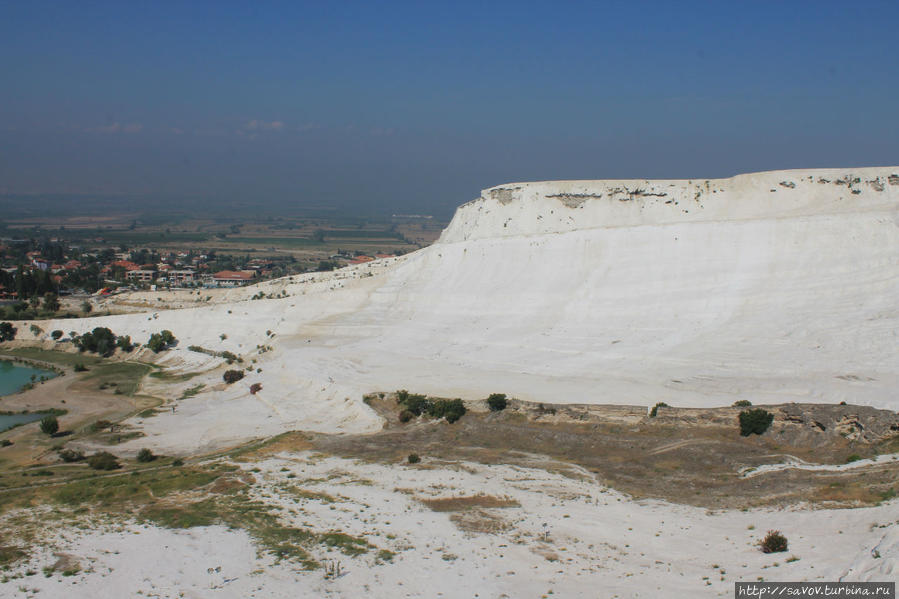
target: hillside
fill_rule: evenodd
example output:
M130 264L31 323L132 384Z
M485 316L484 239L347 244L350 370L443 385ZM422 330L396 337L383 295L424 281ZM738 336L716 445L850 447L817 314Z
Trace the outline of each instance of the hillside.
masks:
M157 330L171 329L182 343L155 359L177 370L212 369L181 386L205 383L206 389L184 405L177 419L155 418L147 424L159 434L158 443L186 443L180 430L207 430L189 437L197 447L294 428L328 431L375 431L380 422L361 402L362 393L405 388L441 396L475 399L496 391L534 402L651 405L659 401L682 407L724 406L745 398L756 404L785 402L852 403L895 409L899 373L899 167L759 173L709 181L584 181L511 184L485 190L479 199L461 206L437 243L400 259L380 261L331 273L316 273L219 293L178 296L174 304L182 309L59 322L58 327L79 332L103 324L142 343ZM221 387L222 361L186 349L192 345L243 355L258 368L237 385ZM264 388L252 397L246 389L256 381ZM212 405L217 411L215 428L208 420ZM156 387L158 392L177 396L181 391ZM138 300L155 305L145 293Z

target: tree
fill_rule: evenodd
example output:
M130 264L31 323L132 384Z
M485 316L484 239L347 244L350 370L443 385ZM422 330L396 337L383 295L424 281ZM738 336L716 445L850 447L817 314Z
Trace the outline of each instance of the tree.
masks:
M126 335L117 337L116 342L117 347L125 352L130 352L135 348L131 340L130 336Z
M92 304L88 301L86 300L81 303L81 309L83 313L87 314L91 312L92 310Z
M7 322L2 322L0 325L0 342L9 341L14 340L16 335L17 329L13 327L11 323Z
M56 312L60 309L60 305L57 294L50 292L44 293L43 302L43 310L50 312Z
M54 435L58 432L59 428L59 424L56 416L51 414L41 419L40 424L41 431L46 434L50 436Z
M752 434L762 435L773 422L774 415L763 409L743 410L739 415L740 430L741 436L748 436Z
M487 398L487 402L488 406L491 411L496 412L504 410L507 406L506 394L494 393Z
M54 330L51 334L51 336L54 341L58 341L64 334L62 330Z
M159 333L152 334L146 346L155 353L158 353L166 349L171 345L176 342L176 339L170 330L164 330Z

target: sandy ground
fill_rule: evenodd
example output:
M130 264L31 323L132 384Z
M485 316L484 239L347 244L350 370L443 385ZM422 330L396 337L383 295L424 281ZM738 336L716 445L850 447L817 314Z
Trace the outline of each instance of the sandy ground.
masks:
M733 596L733 581L776 580L809 581L894 581L899 567L899 507L895 501L876 508L810 511L801 509L712 512L660 502L635 502L597 483L584 471L565 476L534 468L466 463L440 464L424 459L420 465L374 465L301 453L286 453L243 466L259 468L251 495L278 513L283 524L363 536L370 544L396 553L391 562L378 561L375 549L355 559L320 546L316 559L341 561L342 576L329 581L320 570L307 572L288 562L274 563L271 556L258 554L246 533L215 526L179 531L131 525L105 530L67 530L30 563L17 569L38 571L64 554L83 569L72 577L36 575L0 584L0 592L14 596L16 588L25 587L22 596L120 597L141 595L155 597L494 597L642 597ZM788 553L764 554L755 545L768 529L780 529L791 542ZM296 495L291 488L328 494L334 502ZM432 510L424 501L454 497L457 501ZM510 507L477 507L495 498Z

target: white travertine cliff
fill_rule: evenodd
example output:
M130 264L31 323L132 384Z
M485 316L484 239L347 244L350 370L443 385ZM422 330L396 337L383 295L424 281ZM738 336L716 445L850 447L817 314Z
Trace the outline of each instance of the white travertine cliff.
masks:
M221 389L219 369L184 384L208 383L207 390L181 404L177 417L161 415L144 424L159 448L191 442L200 448L289 429L360 431L376 429L380 423L361 401L361 393L402 388L446 397L481 398L495 391L538 402L705 406L729 405L740 398L761 403L843 401L899 410L899 167L763 172L720 180L662 181L581 181L508 184L486 190L480 198L461 207L437 244L404 257L330 273L315 273L227 292L218 303L193 308L59 322L60 329L80 331L102 325L141 342L158 330L171 329L182 343L161 358L174 368L210 367L217 360L185 349L192 344L257 359L262 373L252 372L238 384ZM286 298L249 301L259 290ZM250 396L247 386L261 382L263 391ZM259 345L272 349L257 355Z

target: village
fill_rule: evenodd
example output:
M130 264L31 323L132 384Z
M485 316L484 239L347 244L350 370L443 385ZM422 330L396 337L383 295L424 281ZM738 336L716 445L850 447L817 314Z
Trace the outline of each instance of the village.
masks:
M117 249L87 244L72 244L60 238L0 238L0 313L9 319L42 317L60 310L60 300L74 300L138 290L162 291L189 288L220 288L235 287L298 273L333 270L348 265L361 264L379 259L394 257L394 253L341 250L325 255L303 258L291 254L251 257L250 252L224 254L215 250L146 248L121 246ZM90 302L84 302L82 312L90 313Z

